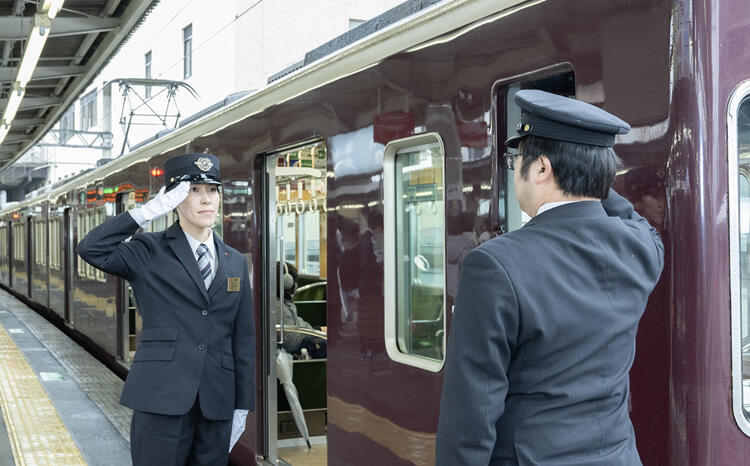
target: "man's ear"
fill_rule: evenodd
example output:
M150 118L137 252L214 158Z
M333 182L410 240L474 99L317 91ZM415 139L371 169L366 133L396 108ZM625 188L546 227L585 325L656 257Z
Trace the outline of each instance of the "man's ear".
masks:
M554 179L551 163L549 159L546 155L542 154L537 158L534 167L536 171L536 183L542 183L547 181L551 178Z

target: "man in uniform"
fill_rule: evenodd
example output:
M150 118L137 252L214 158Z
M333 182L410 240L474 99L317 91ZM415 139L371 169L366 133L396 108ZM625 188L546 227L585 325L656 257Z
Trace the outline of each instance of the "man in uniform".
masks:
M656 231L635 211L630 203L611 189L619 161L612 148L616 134L626 133L630 127L626 122L590 104L536 90L522 90L514 97L523 112L517 135L505 142L519 152L506 157L506 168L513 170L515 189L521 209L533 218L522 228L495 238L470 251L463 263L447 349L435 459L438 465L641 465L628 412L629 373L634 357L637 325L663 267L663 245Z
M143 328L138 336L139 344L121 396L121 404L134 409L131 425L131 452L134 465L218 465L227 463L231 431L233 444L243 429L247 412L254 409L254 320L247 262L242 254L225 244L212 230L217 217L221 184L218 158L209 154L186 154L169 159L165 165L166 186L151 200L140 207L112 218L91 231L78 245L78 254L94 267L127 280L131 283L143 321ZM139 227L145 228L152 220L176 209L180 219L164 232L135 234Z

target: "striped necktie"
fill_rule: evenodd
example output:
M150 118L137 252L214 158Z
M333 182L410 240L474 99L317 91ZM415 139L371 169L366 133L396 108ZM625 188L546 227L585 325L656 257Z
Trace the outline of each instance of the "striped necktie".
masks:
M204 282L207 290L209 287L210 283L209 279L212 271L208 248L205 244L200 244L196 250L198 257L197 261L199 270Z

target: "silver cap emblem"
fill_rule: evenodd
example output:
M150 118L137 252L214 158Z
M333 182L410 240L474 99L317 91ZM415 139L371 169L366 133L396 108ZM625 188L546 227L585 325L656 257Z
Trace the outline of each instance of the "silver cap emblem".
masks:
M210 170L213 166L213 164L209 158L205 157L199 157L194 163L200 170L206 172Z

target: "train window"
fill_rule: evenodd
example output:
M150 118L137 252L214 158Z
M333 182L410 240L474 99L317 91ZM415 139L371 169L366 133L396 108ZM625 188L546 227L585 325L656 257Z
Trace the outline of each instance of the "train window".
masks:
M45 224L39 216L34 222L34 227L35 243L34 248L36 261L35 261L37 265L44 266L46 265L46 256L47 252L46 249Z
M101 224L105 221L106 216L105 211L105 206L99 208L93 213L94 217L94 222L95 222L93 226L97 226ZM91 268L92 272L97 280L102 281L107 281L107 275L104 271L94 268L92 265Z
M728 126L730 225L730 273L731 295L733 406L734 418L745 435L750 435L750 80L735 91L729 105Z
M295 265L300 275L323 278L327 277L320 257L325 257L325 245L327 237L325 230L326 156L326 146L322 141L318 141L276 153L275 181L276 195L275 202L280 231L283 241L280 253L284 261Z
M25 261L26 257L26 229L24 223L19 223L14 225L14 259L20 261Z
M86 216L88 224L87 233L91 231L92 229L96 227L96 211L89 211ZM91 279L96 279L96 269L90 264L86 263L86 276Z
M88 217L88 213L84 211L78 213L78 240L81 241L87 235L89 230ZM77 261L78 267L78 275L82 277L86 277L89 265L79 257Z
M0 225L0 256L5 260L8 249L8 233L7 228L3 221Z
M55 270L59 270L58 259L59 238L58 221L60 220L54 219L50 219L49 223L49 235L50 239L49 244L49 263L50 269Z
M41 265L41 243L40 234L41 228L38 219L32 220L33 236L33 241L34 261L35 265Z
M34 243L33 247L35 260L35 265L42 265L43 242L42 239L42 227L41 223L38 218L33 220L34 238Z
M537 89L568 97L575 97L575 78L572 70L565 71L545 76L540 76L511 84L506 86L504 94L505 102L505 135L512 135L516 133L516 129L521 119L521 109L515 104L514 97L517 92L523 89ZM501 211L500 216L505 219L504 224L504 231L512 231L520 228L531 219L526 213L521 210L515 195L513 172L505 172L505 192L500 194L501 199L505 198L505 202L500 204ZM500 153L506 151L503 143L506 138L498 142L501 147ZM508 148L509 153L516 149Z
M393 360L432 371L439 371L443 366L445 342L445 290L444 151L441 138L435 132L391 142L386 147L384 157L384 259L385 275L384 288L393 291L385 294L385 340L388 353Z
M45 222L39 216L34 222L35 243L34 248L36 260L36 264L42 266L46 266L47 251L47 247L45 231Z
M299 241L300 254L298 260L300 272L310 275L320 276L320 216L318 210L312 211L311 209L312 203L310 203L307 209L300 214Z

